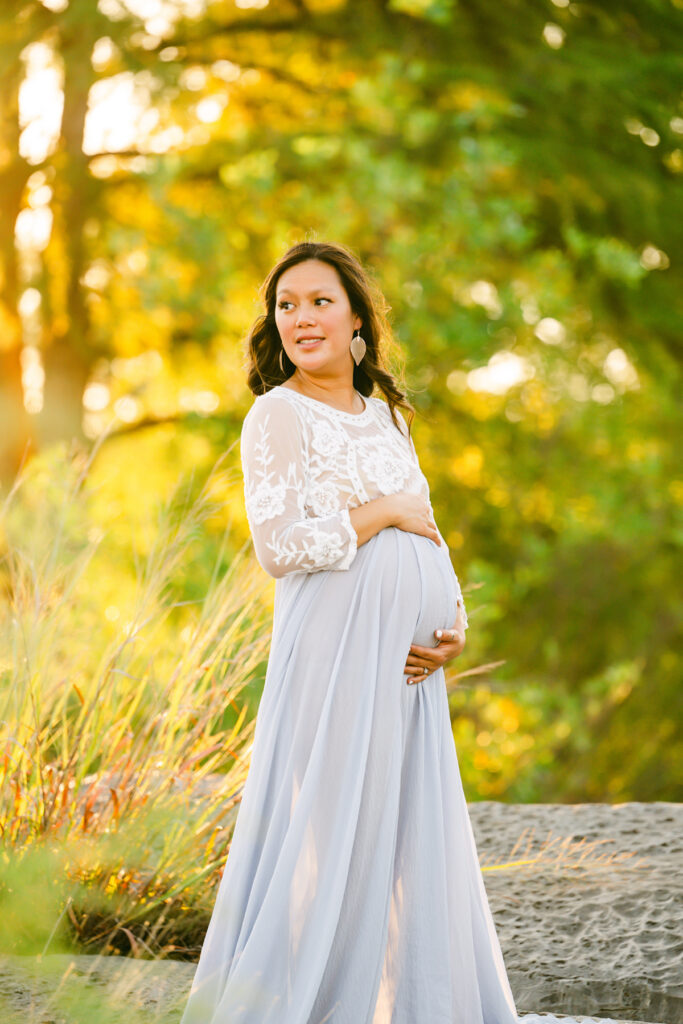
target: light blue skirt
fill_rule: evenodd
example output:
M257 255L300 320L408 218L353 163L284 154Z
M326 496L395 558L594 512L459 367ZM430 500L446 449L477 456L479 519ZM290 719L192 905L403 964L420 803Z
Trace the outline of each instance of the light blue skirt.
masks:
M425 537L391 527L361 546L349 570L289 575L277 581L271 650L248 776L230 850L182 1024L517 1024L517 1015L485 890L461 781L452 732L443 668L410 687L403 672L411 643L435 646L434 629L454 626L459 585L446 548Z

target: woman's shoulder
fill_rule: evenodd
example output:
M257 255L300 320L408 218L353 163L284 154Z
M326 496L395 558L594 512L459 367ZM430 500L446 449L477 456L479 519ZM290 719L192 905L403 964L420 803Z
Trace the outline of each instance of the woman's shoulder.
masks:
M268 410L272 408L294 408L294 404L291 390L280 386L276 386L261 394L256 395L247 415L256 410Z
M377 396L370 396L370 400L376 407L380 416L395 430L396 426L392 417L392 413L387 401ZM394 411L398 423L398 427L406 438L410 435L407 424L399 408L395 408Z
M255 397L243 420L243 430L248 426L258 423L282 424L297 421L297 414L295 405L287 395L286 389L275 387Z

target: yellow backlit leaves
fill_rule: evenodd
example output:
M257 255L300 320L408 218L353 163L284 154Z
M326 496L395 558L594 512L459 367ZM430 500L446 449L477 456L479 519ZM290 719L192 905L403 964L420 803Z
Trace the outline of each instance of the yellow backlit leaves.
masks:
M419 16L429 13L434 5L434 0L391 0L390 4L390 8L397 11Z
M324 13L333 11L338 9L344 5L344 0L308 0L307 7L312 13Z
M664 162L668 169L673 173L683 173L683 150L679 148L676 148L664 157Z
M480 771L486 770L492 767L491 763L491 759L485 751L479 749L475 751L473 758L473 763L475 768Z
M557 739L562 740L566 739L571 733L571 726L569 722L565 720L559 720L554 727L554 734Z
M484 707L484 716L487 722L493 729L492 741L498 743L506 739L507 734L515 732L518 728L520 723L518 707L514 701L508 697L503 696L494 701L489 700Z
M520 397L525 409L535 417L534 428L539 434L548 434L556 424L556 414L549 403L545 388L540 382L533 381L526 384L521 390Z
M487 798L501 797L509 786L511 778L517 774L531 756L530 752L537 742L529 729L534 727L527 708L520 706L509 696L492 693L483 683L480 689L472 693L469 707L476 708L473 717L454 717L453 728L456 745L471 752L463 766L466 787L474 783L475 778L477 791Z
M660 454L660 446L656 439L633 439L628 442L626 449L627 458L632 462L637 463L641 463L650 460L656 460Z
M493 395L485 392L478 392L467 390L462 398L462 407L469 415L482 422L500 414L505 402L504 396ZM455 385L450 389L455 391L459 383L451 376Z
M519 505L522 516L528 521L551 523L555 514L555 498L551 491L542 484L536 484L520 497Z
M674 480L669 483L669 491L675 502L680 505L683 505L683 480Z
M508 108L509 99L497 90L473 81L460 80L450 83L445 83L436 102L440 110L453 110L477 114L480 125L484 119L490 124L494 113Z
M484 457L482 449L476 445L467 445L458 456L451 460L450 466L453 474L464 485L471 488L477 488L482 486L482 472L484 464Z
M495 485L485 492L485 497L488 503L496 507L503 508L509 505L510 501L510 495L508 491L502 487Z
M567 498L564 505L568 509L575 521L584 526L591 528L599 526L601 519L596 504L595 498L592 495L587 494L574 498Z

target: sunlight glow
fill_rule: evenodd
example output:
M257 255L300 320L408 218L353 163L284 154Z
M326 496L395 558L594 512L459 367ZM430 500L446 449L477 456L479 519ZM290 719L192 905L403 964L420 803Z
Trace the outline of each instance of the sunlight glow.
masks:
M502 306L497 289L493 283L483 280L477 280L469 287L469 296L474 303L483 307L491 319L498 319L502 314Z
M207 0L98 0L98 7L101 12L113 20L123 20L129 13L140 19L148 33L162 37L171 32L176 22L182 18L199 18L207 9Z
M205 69L198 65L191 65L183 70L180 74L179 81L182 87L191 91L200 91L205 87L207 80L207 74Z
M97 382L90 382L85 388L82 401L84 408L91 412L100 412L107 408L110 400L110 390L105 384Z
M45 184L29 192L28 203L33 210L48 205L53 195L52 188Z
M552 23L547 23L544 28L542 33L544 41L553 49L558 49L562 47L565 41L566 35L564 31L559 25Z
M623 349L615 348L610 351L605 359L603 366L603 372L612 384L621 388L637 389L640 385L638 373Z
M196 106L196 113L197 117L201 122L206 124L215 122L219 120L223 112L225 105L225 101L216 96L203 98Z
M42 251L47 247L51 234L53 218L52 211L47 207L43 206L36 209L26 208L19 213L15 225L15 242L18 249L22 251Z
M41 295L38 289L30 287L23 292L18 303L18 311L22 317L29 317L35 315L39 309L41 304Z
M95 82L90 92L85 128L83 150L89 155L136 149L144 139L152 153L162 153L180 144L186 138L180 126L175 125L149 139L160 120L160 111L151 105L151 92L155 80L149 71L127 71ZM52 154L58 141L63 113L63 74L60 61L50 45L41 41L27 45L21 53L27 73L19 89L20 153L30 164L39 164ZM106 17L115 22L132 15L137 16L146 27L139 45L156 47L179 19L200 16L206 10L206 0L99 0L98 8ZM95 70L102 71L117 56L118 48L109 36L102 36L94 44L91 60ZM198 112L198 119L206 124L218 120L226 100L207 98ZM201 90L208 79L203 68L191 69L184 84L186 88ZM241 70L229 61L217 61L215 75L234 82ZM66 9L67 4L60 0L44 1L45 6L54 11ZM99 177L107 177L118 168L105 167ZM166 58L173 59L178 53L170 48ZM194 140L195 145L206 138L203 134Z
M537 323L540 319L540 313L538 305L535 299L529 298L521 302L522 317L525 323L532 325Z
M98 71L102 70L116 57L119 51L109 36L104 36L95 41L91 57L91 61L94 69Z
M160 372L163 368L163 359L159 352L150 349L135 356L126 358L122 357L115 357L110 364L111 373L115 377L126 380L133 384L141 383L151 376Z
M640 133L641 142L650 147L654 147L658 145L660 141L660 136L655 130L649 127L643 127Z
M96 82L91 89L84 133L84 151L89 154L111 151L121 151L135 147L141 128L141 122L150 101L150 84L141 76L127 71ZM154 111L158 120L158 111Z
M627 118L624 123L626 129L630 134L639 136L644 144L650 147L654 147L658 145L661 140L659 135L653 128L646 126L636 118Z
M228 60L222 59L215 62L211 65L211 70L214 75L227 82L233 82L238 80L241 74L241 70L240 66Z
M179 395L179 408L185 411L192 411L204 414L209 414L215 411L219 407L220 399L218 394L210 390L195 390L188 388L181 388Z
M668 255L662 250L653 245L649 244L643 248L640 258L640 263L646 270L667 269L670 265L670 261Z
M535 369L527 360L509 351L500 351L493 355L486 366L474 369L467 374L467 386L474 391L496 394L504 394L512 387L531 379L535 374Z
M547 345L559 345L563 344L566 338L566 330L563 324L554 318L550 317L545 317L540 320L536 326L534 333L537 338Z
M19 87L19 122L22 129L19 145L20 154L31 164L39 164L53 152L58 139L63 111L62 69L56 66L54 53L51 47L41 41L27 45L21 53L26 69L26 76Z
M86 270L81 279L84 286L95 291L102 291L107 285L111 278L111 270L105 260L94 260Z
M40 413L43 407L43 391L45 379L45 374L40 351L35 345L25 345L22 349L20 355L22 374L22 382L24 406L27 412L32 415Z
M593 386L591 390L591 398L600 404L609 404L615 397L615 390L609 383L601 383Z
M114 411L116 415L122 422L129 423L133 423L140 417L142 410L140 402L131 396L125 396L118 399L114 405Z

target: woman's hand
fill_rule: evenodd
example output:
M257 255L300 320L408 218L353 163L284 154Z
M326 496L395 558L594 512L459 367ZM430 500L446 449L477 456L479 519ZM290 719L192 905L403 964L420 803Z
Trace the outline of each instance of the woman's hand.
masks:
M382 499L388 511L389 524L407 532L413 532L428 537L440 546L441 540L429 503L422 495L403 491L386 496Z
M466 644L462 608L459 604L453 629L435 630L435 636L438 641L437 647L427 647L411 644L404 672L409 677L406 681L409 685L421 682L438 669L461 654Z

